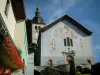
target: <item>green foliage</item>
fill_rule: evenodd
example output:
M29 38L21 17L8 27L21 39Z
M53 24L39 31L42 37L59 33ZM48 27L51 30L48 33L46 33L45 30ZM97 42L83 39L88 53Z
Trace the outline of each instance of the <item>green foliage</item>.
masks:
M18 48L17 50L21 57L22 51L22 50Z
M11 68L11 72L13 73L14 72L16 73L20 70L16 68Z
M75 57L71 56L71 60L69 61L70 65L70 74L68 75L76 75L75 63L74 58Z
M46 67L45 69L41 71L41 75L61 75L59 72L50 67Z
M77 72L76 75L81 75L81 73L79 72Z

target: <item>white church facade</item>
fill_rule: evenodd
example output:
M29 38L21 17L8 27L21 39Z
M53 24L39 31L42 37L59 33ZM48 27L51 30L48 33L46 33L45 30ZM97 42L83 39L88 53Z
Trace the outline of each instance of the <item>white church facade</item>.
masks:
M65 57L70 54L67 54L73 51L76 53L74 54L75 60L75 64L78 65L84 65L88 64L87 60L91 60L91 61L93 64L95 60L93 52L92 43L92 38L91 36L92 32L87 29L77 22L67 15L65 15L53 22L49 25L45 27L41 28L39 35L38 44L38 52L40 52L40 64L38 65L42 66L46 66L47 64L48 59L52 59L53 61L53 65L65 64L64 63ZM66 54L62 54L63 52L68 53Z
M66 15L65 15L51 23L52 24L46 25L43 19L40 15L40 9L37 7L35 14L35 17L31 20L27 20L26 23L27 36L29 49L28 50L30 57L29 62L33 63L34 66L47 66L47 62L50 58L53 62L53 66L56 66L60 64L65 64L65 58L70 52L74 52L74 55L76 67L78 65L84 66L89 64L88 63L87 60L91 60L92 64L93 63L95 62L95 58L93 53L92 42L92 32L73 19L70 16ZM65 53L67 54L62 54Z

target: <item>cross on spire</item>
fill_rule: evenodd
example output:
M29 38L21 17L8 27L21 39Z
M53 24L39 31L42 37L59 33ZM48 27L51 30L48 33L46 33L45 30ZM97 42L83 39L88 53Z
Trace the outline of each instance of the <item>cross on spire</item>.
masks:
M35 11L35 16L32 20L33 23L40 24L45 24L43 19L40 15L40 9L38 5L37 4L36 13Z
M35 14L35 17L40 17L40 10L38 4L37 6Z

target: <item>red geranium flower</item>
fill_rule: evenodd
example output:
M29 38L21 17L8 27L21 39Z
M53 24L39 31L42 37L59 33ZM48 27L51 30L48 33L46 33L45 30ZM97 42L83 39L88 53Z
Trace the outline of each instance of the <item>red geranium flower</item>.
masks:
M9 38L5 36L4 38L4 42L5 44L4 45L6 49L8 54L11 58L11 60L15 63L21 68L25 67L24 66L24 64L23 64L20 56L18 52L17 53L17 49L16 49L14 44L13 43Z

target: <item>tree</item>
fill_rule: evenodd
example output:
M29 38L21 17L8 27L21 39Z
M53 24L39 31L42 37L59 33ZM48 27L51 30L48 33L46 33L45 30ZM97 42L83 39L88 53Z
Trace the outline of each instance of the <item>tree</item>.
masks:
M71 59L70 61L69 59L70 69L70 74L68 75L75 75L76 73L75 64L74 57L70 55Z

